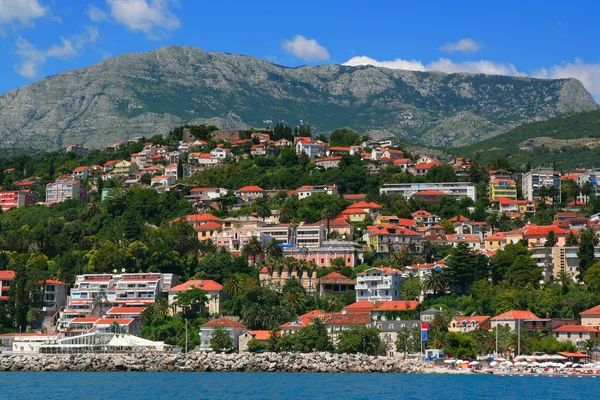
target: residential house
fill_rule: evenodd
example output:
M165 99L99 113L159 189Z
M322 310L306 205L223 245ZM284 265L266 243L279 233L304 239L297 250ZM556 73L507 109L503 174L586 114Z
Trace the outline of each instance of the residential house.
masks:
M510 200L517 201L517 189L515 181L511 179L505 178L500 178L496 177L490 179L489 186L490 200L495 200L499 198L506 198Z
M337 195L338 193L337 189L335 185L330 186L328 185L320 185L314 186L304 185L298 189L298 194L300 201L314 194L320 194Z
M170 186L174 184L176 179L172 176L167 175L163 175L161 176L155 176L151 178L151 186Z
M304 153L311 158L319 156L321 153L321 146L318 141L314 141L309 138L305 138L295 137L295 143L296 155L300 155Z
M407 318L400 318L409 314L416 314L416 308L421 304L417 301L411 300L393 300L389 301L385 301L377 302L371 310L371 315L374 321L380 321L405 319Z
M422 176L426 175L429 170L433 167L435 166L439 166L442 164L438 161L434 161L432 162L425 163L421 163L417 162L411 169L411 173L412 171L414 175L418 176Z
M465 333L473 331L477 329L490 330L491 328L491 316L460 316L452 319L448 326L448 331L453 332L460 332Z
M465 197L468 197L475 201L477 200L477 191L475 186L468 182L447 182L443 183L406 183L384 184L382 189L380 187L380 193L391 194L400 194L408 199L420 191L433 191L442 192L452 196L455 200L459 200Z
M213 235L212 239L218 247L224 247L234 256L240 256L243 249L250 240L251 237L256 237L263 245L271 239L270 237L263 234L255 229L228 229ZM265 256L262 254L249 257L252 265L254 264Z
M491 319L491 328L494 329L497 325L504 326L508 326L511 330L515 330L519 327L524 328L527 321L539 320L540 318L536 316L536 315L529 311L515 310L511 310L496 316Z
M436 316L445 316L445 315L444 311L440 308L440 309L435 308L431 308L426 310L419 313L419 317L420 321L427 323L431 323L435 320Z
M111 173L115 175L121 175L126 176L126 177L135 175L139 168L137 164L133 164L129 161L123 160L114 165L114 169L112 169Z
M163 284L163 275L159 273L126 273L114 277L114 284L109 287L106 293L108 301L117 305L128 305L135 306L152 304L159 300L162 294Z
M233 347L236 351L239 346L239 337L247 330L246 326L235 320L225 317L220 317L222 318L210 321L200 327L200 344L199 349L202 351L212 351L211 343L212 336L216 327L222 328L231 336Z
M318 279L318 291L319 295L324 296L337 296L346 292L347 291L355 291L356 279L352 279L345 276L337 272L332 272Z
M170 306L174 306L176 302L178 294L189 290L195 288L203 290L207 292L208 302L204 306L205 308L211 315L220 313L220 308L223 300L222 285L212 280L191 280L171 288L168 292L168 301Z
M90 171L90 168L86 166L81 166L74 169L72 174L74 179L83 180L84 180L88 179Z
M306 291L310 293L314 293L317 291L318 281L316 271L301 271L295 268L291 268L287 265L284 265L283 268L269 271L265 266L259 272L259 281L261 286L270 288L271 290L282 291L286 281L292 277L298 279Z
M600 306L596 306L591 308L580 313L581 320L581 324L585 326L589 326L600 327Z
M413 166L412 160L409 158L398 158L393 161L393 165L401 167L404 172L409 171Z
M371 268L361 273L357 274L356 293L356 297L357 301L366 300L373 302L383 301L400 300L401 275L399 270L383 267L379 268Z
M265 197L265 191L258 186L246 186L239 189L235 192L236 197L242 199L245 203L250 203L258 198Z
M230 150L226 148L220 147L216 147L216 148L210 151L211 157L221 161L221 162L230 157L231 157L232 154Z
M9 270L0 271L0 303L8 301L10 288L15 278L15 271Z
M572 325L564 325L557 328L552 331L558 341L566 340L571 342L579 348L580 344L586 340L590 340L597 343L600 342L600 329L594 326Z
M370 313L356 312L351 312L346 309L341 312L326 314L324 318L325 324L332 338L332 342L336 345L339 340L339 335L343 332L357 325L367 326L371 324L372 320Z
M164 175L167 176L174 178L173 181L183 177L178 176L178 165L176 164L170 164L166 166L164 171Z
M89 148L86 146L78 144L71 144L66 148L66 152L70 152L72 151L76 153L81 156L87 156L89 153Z
M422 235L411 229L401 227L389 224L369 225L362 238L369 244L371 250L376 252L378 258L389 259L390 254L401 251L407 251L413 254L421 254Z
M87 202L87 192L81 182L76 180L58 180L55 182L51 183L46 186L46 203L57 203L69 200L78 200L83 202Z
M211 153L188 153L188 163L192 165L196 165L206 167L214 166L219 164L220 160L215 157L213 157Z
M434 215L425 210L418 210L411 214L417 223L418 224L428 228L440 222L441 218L436 215Z
M29 190L20 190L18 191L0 191L0 206L3 213L13 208L18 208L30 205L36 204L37 200L37 195Z
M224 188L219 188L213 187L215 188L195 188L191 189L191 193L188 197L188 199L196 201L203 200L213 200L221 198L227 196L228 190Z
M281 326L281 334L292 334L296 333L300 329L310 325L314 319L318 318L322 320L325 318L326 313L319 310L314 310L298 317L292 321L286 323Z
M257 341L266 345L268 344L271 337L271 331L267 330L247 330L239 336L239 342L238 351L241 353L248 351L248 342L253 339Z
M338 168L340 162L342 158L341 156L331 156L329 157L319 158L315 158L313 161L316 165L324 169L334 168Z
M263 144L256 144L252 146L251 145L250 153L251 155L256 157L261 156L266 156L267 154L267 146Z

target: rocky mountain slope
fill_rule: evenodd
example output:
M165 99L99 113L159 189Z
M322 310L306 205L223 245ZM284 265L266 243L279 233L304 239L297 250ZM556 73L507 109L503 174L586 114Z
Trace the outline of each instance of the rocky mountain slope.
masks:
M361 132L371 131L384 135L394 134L412 141L439 146L465 145L498 135L526 122L545 120L563 113L595 110L598 106L579 81L573 79L559 80L540 80L531 78L393 70L368 66L356 67L330 65L288 68L246 56L206 52L188 47L165 47L152 52L123 55L105 60L93 66L52 76L0 96L0 147L28 147L49 150L63 148L69 143L81 143L96 147L131 136L165 134L172 127L185 123L210 123L225 128L262 127L282 121L292 126L302 123L310 124L318 132L327 132L340 127L348 127Z

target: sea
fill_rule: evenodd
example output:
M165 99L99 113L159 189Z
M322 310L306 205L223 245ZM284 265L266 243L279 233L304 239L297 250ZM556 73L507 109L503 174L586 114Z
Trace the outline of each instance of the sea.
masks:
M352 373L335 374L323 373L187 373L118 372L114 373L92 372L70 373L50 372L10 372L0 374L0 399L167 399L398 399L600 399L600 378L596 378L471 375L440 375Z

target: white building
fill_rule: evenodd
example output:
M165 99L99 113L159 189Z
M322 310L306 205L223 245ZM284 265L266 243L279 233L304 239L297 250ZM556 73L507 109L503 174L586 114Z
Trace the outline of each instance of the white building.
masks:
M558 341L568 340L579 347L580 343L586 340L591 340L597 343L600 341L600 330L596 327L591 326L571 325L564 325L557 328L552 331Z
M76 200L85 201L87 196L85 190L81 184L81 182L77 180L58 180L58 181L51 183L46 186L46 202L51 203L57 203L69 200Z
M337 189L335 185L320 185L314 186L304 185L298 189L298 195L300 200L304 199L314 194L320 194L337 195L338 193Z
M383 301L400 300L401 275L400 271L386 267L379 268L371 268L357 275L356 296L356 301L367 300L373 302Z
M445 183L407 183L385 184L383 188L379 189L381 194L399 194L407 199L411 197L415 194L421 191L434 191L446 193L454 198L455 200L459 200L465 197L469 197L475 202L477 198L477 191L475 186L468 182L447 182Z
M549 187L555 186L559 192L558 199L560 199L561 180L560 179L561 175L560 171L556 171L552 168L546 168L538 167L523 174L522 179L522 195L525 200L537 200L540 198L539 193L539 189L544 186Z
M158 273L141 273L137 274L124 274L115 276L116 282L114 286L109 288L107 292L108 301L114 304L129 305L137 305L152 304L159 300L162 292L162 274Z
M222 300L222 285L212 280L191 280L171 288L168 293L168 301L169 305L173 306L177 299L177 295L182 292L195 288L203 290L207 292L207 296L209 300L205 307L208 310L209 314L219 314Z
M309 157L315 157L320 155L320 151L321 147L319 143L315 141L308 139L301 139L296 141L295 146L297 156L304 153Z
M236 321L225 317L222 317L216 320L210 321L200 327L200 340L201 340L199 348L201 350L208 351L212 350L210 342L211 342L213 332L216 327L221 327L232 337L232 345L235 350L237 350L239 345L239 338L246 330L246 326Z

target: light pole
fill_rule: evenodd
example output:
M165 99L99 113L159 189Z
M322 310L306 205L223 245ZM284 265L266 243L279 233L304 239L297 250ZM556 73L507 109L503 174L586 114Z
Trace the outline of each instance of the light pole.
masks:
M188 349L188 329L187 318L185 318L185 333L186 337L185 338L185 351L187 355Z

